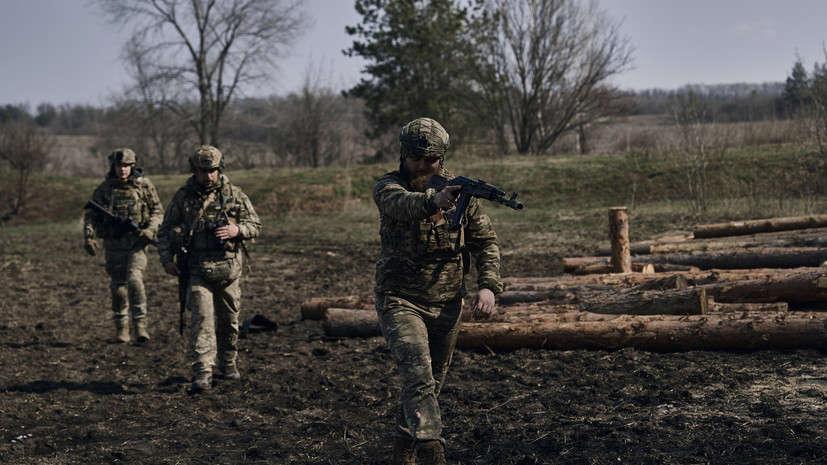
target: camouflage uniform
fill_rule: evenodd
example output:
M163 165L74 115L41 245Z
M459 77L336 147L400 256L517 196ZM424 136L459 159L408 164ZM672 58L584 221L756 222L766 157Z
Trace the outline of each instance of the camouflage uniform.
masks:
M136 327L147 328L147 305L145 288L143 278L147 262L146 247L155 234L161 222L163 211L159 198L151 181L144 176L141 169L133 167L129 177L124 183L115 176L114 171L110 171L106 178L94 191L92 200L107 209L113 214L132 219L142 229L141 237L130 232L119 237L112 224L106 221L105 216L88 209L84 219L84 237L87 243L96 243L95 237L103 238L105 257L105 268L111 278L110 289L112 300L113 320L117 328L128 327L130 314ZM111 164L120 163L135 165L135 153L128 149L117 149L110 157Z
M190 336L193 361L192 368L195 373L210 372L217 361L220 367L235 366L237 356L238 324L241 301L240 277L242 272L244 242L258 236L261 226L260 220L247 196L224 175L220 173L218 185L207 190L199 184L193 175L176 193L166 211L158 236L158 249L162 265L173 260L173 247L183 241L189 252L189 267L190 277L186 300L191 314ZM214 232L217 222L228 221L235 223L239 229L238 237L223 242L215 236Z
M466 293L464 281L472 255L478 274L477 287L490 289L496 295L504 288L499 273L499 247L490 219L476 198L472 198L466 211L464 226L456 231L449 230L449 219L455 210L444 212L436 207L433 200L437 193L433 188L419 193L413 190L404 171L404 154L400 170L385 174L374 186L373 196L380 213L381 250L376 266L375 286L376 308L383 334L387 341L402 378L403 385L396 423L397 436L416 443L435 441L445 442L441 436L442 425L437 398L448 368L459 330L462 300ZM450 178L450 174L441 167L441 175Z

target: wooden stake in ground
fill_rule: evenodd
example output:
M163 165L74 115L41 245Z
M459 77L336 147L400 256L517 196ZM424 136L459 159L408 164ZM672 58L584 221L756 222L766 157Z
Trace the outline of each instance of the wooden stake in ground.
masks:
M627 273L632 271L629 240L628 216L626 207L611 207L609 210L609 225L611 246L611 267L613 272L618 273Z

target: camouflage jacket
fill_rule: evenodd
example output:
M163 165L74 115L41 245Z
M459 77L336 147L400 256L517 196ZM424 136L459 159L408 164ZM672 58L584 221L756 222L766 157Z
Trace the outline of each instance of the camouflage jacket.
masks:
M172 261L176 247L184 243L190 254L190 267L198 266L199 261L210 259L234 259L232 267L241 266L240 249L243 241L255 238L259 234L261 227L260 220L248 198L239 187L232 185L227 177L221 173L218 186L208 191L202 188L192 176L176 193L167 209L158 233L158 250L162 264ZM238 237L222 242L216 238L214 232L215 228L225 225L227 221L235 223L239 229Z
M110 173L106 178L94 191L92 200L116 215L126 218L130 218L143 230L147 230L153 238L161 223L163 210L155 188L149 179L144 176L141 169L134 169L133 174L123 183ZM127 250L137 246L145 246L143 242L138 239L137 235L129 233L119 238L115 238L115 232L104 216L91 210L87 210L84 219L84 238L102 237L104 241L104 248L117 250L122 249Z
M457 299L465 296L464 276L470 267L470 256L473 256L478 275L477 282L479 288L487 288L497 294L504 290L499 271L500 256L497 238L490 219L476 198L472 198L466 211L463 227L456 231L449 230L453 209L446 212L440 210L431 202L436 193L435 189L428 189L423 193L413 191L398 170L382 176L374 186L373 196L380 213L381 251L376 265L375 288L376 293L389 293L426 302L437 302ZM442 176L451 177L446 171Z

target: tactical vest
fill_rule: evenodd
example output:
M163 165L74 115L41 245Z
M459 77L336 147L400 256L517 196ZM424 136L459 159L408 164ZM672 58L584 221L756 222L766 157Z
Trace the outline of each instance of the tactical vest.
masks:
M215 237L215 230L220 227L225 226L230 222L236 223L241 211L244 206L238 198L234 196L232 186L226 181L214 195L206 197L198 194L188 196L186 211L193 212L191 217L186 218L191 236L189 243L189 249L196 252L215 252L219 251L230 252L237 252L241 241L222 241ZM201 211L203 205L203 212L197 217L197 212ZM209 203L202 203L209 197Z
M456 259L464 248L464 227L453 231L449 229L449 219L455 210L452 209L445 213L441 211L430 217L414 222L404 223L386 218L380 233L383 249L391 250L394 256L405 257L416 261L420 260L439 261Z

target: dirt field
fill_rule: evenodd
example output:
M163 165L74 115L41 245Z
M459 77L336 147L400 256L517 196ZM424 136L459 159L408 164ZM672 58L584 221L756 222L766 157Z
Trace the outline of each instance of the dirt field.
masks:
M300 321L299 304L307 297L370 293L376 248L326 242L299 230L294 236L266 231L254 250L253 271L244 279L244 318L258 313L279 323L278 332L258 332L240 341L242 381L216 380L212 391L191 396L186 337L178 337L175 280L163 274L153 248L147 280L152 340L146 344L114 344L103 258L83 255L79 234L0 236L0 360L0 464L381 464L389 461L397 377L383 339L326 339L318 321ZM617 351L457 351L441 397L449 464L806 464L827 462L827 370L824 354L816 351L704 352L656 353L628 349ZM549 258L507 254L503 264L510 276L531 276L550 271ZM303 241L308 247L269 254L259 252L267 246L276 251L284 241Z

